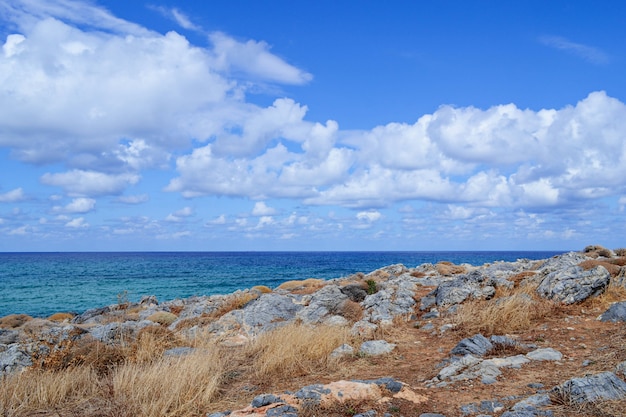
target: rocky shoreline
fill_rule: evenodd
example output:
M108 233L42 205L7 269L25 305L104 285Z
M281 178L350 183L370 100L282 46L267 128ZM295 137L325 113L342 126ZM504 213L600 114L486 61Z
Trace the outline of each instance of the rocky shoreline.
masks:
M365 274L325 281L314 279L287 282L274 289L260 286L226 295L202 296L162 302L148 295L138 303L123 303L86 311L78 316L60 313L43 320L17 314L0 319L0 375L4 384L16 375L51 368L54 362L65 361L68 369L76 363L76 354L70 355L70 347L88 340L103 346L131 345L147 329L159 329L180 340L211 339L226 349L241 349L266 334L289 325L308 326L313 333L322 326L348 330L350 341L336 346L330 355L333 360L367 368L367 374L380 374L378 378L355 378L325 381L276 392L257 392L262 388L250 385L249 404L230 409L204 410L209 417L346 415L361 416L483 416L521 417L561 415L558 408L615 401L626 404L626 348L604 345L578 365L578 372L573 365L578 353L573 354L564 335L552 346L550 329L563 329L537 320L519 329L499 334L497 326L514 323L526 303L532 312L549 303L548 319L571 322L571 345L589 344L589 335L575 331L614 332L625 327L626 323L626 271L626 251L591 246L580 252L572 252L539 261L521 259L514 262L498 262L478 266L444 263L415 266L393 265ZM518 393L482 398L483 392L498 393L497 387L529 370L559 369L571 369L563 379L549 387L539 374ZM484 311L516 302L523 307L512 307L512 316L503 316L498 323L466 335L469 324L460 319L471 303ZM162 357L180 358L198 351L196 344L189 342L163 350ZM431 362L419 363L423 371L411 370L410 355L419 355L418 349L436 351ZM589 366L601 351L604 358L610 350L612 359L602 364L607 368ZM442 403L435 401L447 392L459 392L458 399ZM609 302L592 304L611 293L617 295ZM13 405L4 403L4 415L10 415ZM350 410L336 404L359 404ZM399 364L396 368L385 366L385 360Z

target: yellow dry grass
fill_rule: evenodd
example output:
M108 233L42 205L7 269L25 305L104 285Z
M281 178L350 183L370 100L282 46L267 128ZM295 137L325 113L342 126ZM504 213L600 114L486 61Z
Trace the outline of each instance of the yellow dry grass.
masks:
M171 358L163 358L150 364L126 364L116 369L112 376L112 385L116 403L121 404L131 415L143 417L193 416L202 415L217 395L226 369L224 357L217 347L213 349L202 349L183 356Z
M486 336L497 334L503 334L514 333L529 330L537 322L555 311L556 307L554 302L540 298L536 295L534 286L526 285L511 291L504 291L502 296L487 300L477 300L467 302L460 306L455 319L455 327L463 334L472 334L481 333Z
M50 321L59 322L63 322L71 320L74 316L74 315L70 313L66 313L60 312L59 313L55 313L48 317L49 322Z
M247 355L253 358L255 375L260 379L265 379L281 377L285 375L297 376L327 371L335 366L337 362L330 358L330 353L336 348L349 341L349 328L333 326L319 326L313 327L296 324L289 324L273 331L262 334L253 341L247 348Z
M11 375L0 381L0 415L7 416L20 416L33 415L35 410L50 410L59 408L72 409L78 408L80 404L94 397L100 396L102 392L102 386L96 373L91 367L79 367L61 372L53 371L29 370L25 372Z
M174 314L170 312L163 311L159 311L147 317L147 320L167 326L173 323L178 317Z
M299 289L316 289L320 288L324 285L325 281L321 279L310 278L303 280L295 280L287 281L279 285L278 289L286 290L287 291L291 291Z

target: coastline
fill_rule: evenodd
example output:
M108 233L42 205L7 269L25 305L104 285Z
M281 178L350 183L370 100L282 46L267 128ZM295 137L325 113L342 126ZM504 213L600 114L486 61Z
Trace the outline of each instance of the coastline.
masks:
M35 408L82 409L82 415L114 415L122 408L132 415L307 416L312 406L320 415L345 416L372 411L393 416L435 413L445 416L486 414L511 417L525 403L536 416L569 412L556 400L585 375L605 375L599 384L613 384L618 396L607 401L626 401L626 331L621 318L601 320L616 305L626 302L626 250L612 251L596 246L540 260L521 259L511 262L495 262L477 266L443 261L410 267L398 264L331 280L310 279L286 281L276 287L257 286L223 295L199 296L163 301L149 295L136 303L125 300L78 314L59 313L46 319L14 316L0 318L0 361L4 377L0 392L0 409L8 415L23 415L11 398L22 398L20 407L29 404L20 375L29 375L29 390L51 382L41 378L61 378L83 370L94 370L95 375L80 377L81 389L108 382L117 388L109 395L96 390L79 401L70 391L56 403L30 405ZM137 389L158 392L162 399L196 394L205 399L188 402L162 412L149 412ZM167 377L168 387L155 388L147 370ZM87 412L94 403L101 404L102 414ZM179 380L173 373L183 369L188 373ZM204 379L209 374L217 377L210 382ZM196 391L211 386L213 391Z

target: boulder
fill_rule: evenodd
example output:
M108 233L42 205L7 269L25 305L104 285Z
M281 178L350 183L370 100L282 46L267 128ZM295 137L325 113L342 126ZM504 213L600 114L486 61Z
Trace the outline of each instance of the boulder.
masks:
M359 353L364 355L373 356L383 355L391 352L396 346L396 344L392 344L387 342L383 340L375 340L371 341L367 341L362 344L359 350Z
M562 359L562 353L552 348L540 348L542 349L537 349L526 354L526 357L532 360L541 361L558 361Z
M310 300L309 305L298 311L296 316L302 320L306 324L317 324L323 321L327 317L340 310L340 305L350 298L336 285L329 284L324 287L313 294Z
M610 306L608 310L601 314L597 319L601 321L622 322L626 322L626 301L618 302L614 303Z
M626 398L626 383L611 372L604 372L599 374L571 379L553 389L552 392L563 397L567 400L577 403L592 402L598 400L616 400Z
M32 361L29 355L24 351L20 345L15 343L8 345L0 345L0 378L5 375L22 370L23 369L32 365Z
M347 296L351 300L355 302L362 302L368 294L361 284L352 283L354 284L349 284L341 288L341 292Z
M485 295L482 289L485 279L485 277L478 269L467 274L460 275L449 281L441 283L433 293L435 294L437 306L447 306L461 303L470 297L479 298ZM491 288L487 292L487 294L492 294Z
M242 318L243 326L248 333L252 335L257 334L277 328L295 319L296 315L303 307L302 305L295 303L292 297L275 293L268 293L262 295L257 299L247 304L243 310Z
M452 349L451 354L458 355L465 355L469 354L477 356L483 356L489 351L493 348L493 344L487 338L480 334L476 334L470 338L466 338L462 340Z
M586 271L582 268L578 266L572 266L562 270L557 270L546 275L537 289L537 291L542 297L559 301L565 304L571 304L580 302L590 297L602 293L608 284L610 279L610 275L607 269L602 266L598 266Z
M4 329L0 328L0 344L9 345L17 342L19 337L19 332L15 330Z

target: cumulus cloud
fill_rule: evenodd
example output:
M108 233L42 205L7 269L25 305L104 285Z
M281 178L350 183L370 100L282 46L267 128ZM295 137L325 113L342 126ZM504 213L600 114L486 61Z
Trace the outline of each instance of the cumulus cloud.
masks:
M59 206L56 206L52 209L56 212L71 213L87 213L91 211L95 208L96 203L96 199L86 198L74 198L70 203L63 207Z
M89 227L89 225L82 216L71 220L65 224L66 227L71 228L85 228Z
M25 199L25 194L22 188L17 188L15 189L10 191L2 194L0 194L0 203L12 203L21 201Z
M253 216L264 216L276 214L276 210L274 208L267 206L265 202L257 202L254 206L252 213Z
M166 221L173 222L181 222L186 218L190 217L194 215L194 210L190 207L185 207L173 213L171 213L166 217Z
M140 195L133 195L121 196L117 198L117 202L118 201L125 204L140 204L149 201L149 196L146 194L142 194Z
M129 185L139 182L139 176L135 174L128 174L110 175L103 173L91 171L75 170L62 173L46 173L41 178L42 183L48 185L62 187L69 195L76 196L90 196L113 195L119 194Z

